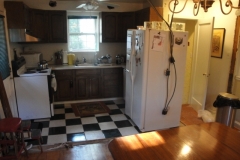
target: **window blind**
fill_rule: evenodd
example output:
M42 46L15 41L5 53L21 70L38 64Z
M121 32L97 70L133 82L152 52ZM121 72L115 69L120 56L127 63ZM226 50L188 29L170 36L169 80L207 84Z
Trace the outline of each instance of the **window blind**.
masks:
M0 15L0 73L3 79L6 79L10 74L9 62L8 57L6 41L5 32L4 21L4 17Z

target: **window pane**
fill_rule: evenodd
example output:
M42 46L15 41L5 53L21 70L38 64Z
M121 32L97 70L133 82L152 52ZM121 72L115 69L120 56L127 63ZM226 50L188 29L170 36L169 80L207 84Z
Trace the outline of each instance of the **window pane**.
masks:
M81 19L79 20L80 28L80 33L95 33L95 20L93 19Z
M95 33L95 19L69 19L69 33Z
M70 19L69 22L69 33L80 33L79 27L78 24L78 20L76 19Z
M96 43L95 36L93 35L70 35L69 38L69 49L70 51L87 50L94 50L96 47Z

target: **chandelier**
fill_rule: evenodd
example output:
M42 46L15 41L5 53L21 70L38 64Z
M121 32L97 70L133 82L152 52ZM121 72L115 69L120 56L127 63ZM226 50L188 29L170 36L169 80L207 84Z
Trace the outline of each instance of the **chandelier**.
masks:
M193 9L193 13L195 17L198 14L200 6L204 9L205 12L207 12L209 7L213 6L211 5L216 1L212 0L193 0L194 5ZM228 15L232 10L233 9L240 9L240 6L235 7L235 5L234 7L231 0L226 0L225 5L227 7L229 7L227 12L224 11L222 5L222 0L219 0L221 12L225 15ZM179 4L179 0L170 0L169 5L168 3L169 10L173 13L179 13L183 11L185 7L187 2L189 1L187 0L185 0L184 4L182 9L178 11L175 11L176 6ZM169 6L173 3L173 9Z

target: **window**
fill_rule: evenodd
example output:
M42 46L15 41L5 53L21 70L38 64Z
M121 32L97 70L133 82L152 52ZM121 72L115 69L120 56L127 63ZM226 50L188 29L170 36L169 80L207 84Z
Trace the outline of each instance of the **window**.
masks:
M98 21L98 16L84 16L68 15L68 50L71 52L94 52L99 50L99 46Z

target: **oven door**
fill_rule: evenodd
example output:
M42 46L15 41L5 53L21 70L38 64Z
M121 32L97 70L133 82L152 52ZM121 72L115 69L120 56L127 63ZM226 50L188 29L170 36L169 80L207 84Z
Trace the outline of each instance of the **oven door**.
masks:
M19 112L19 117L24 120L27 119L34 119L47 118L51 117L50 106L49 93L48 76L27 76L25 77L16 77L14 78L16 94L18 110Z

